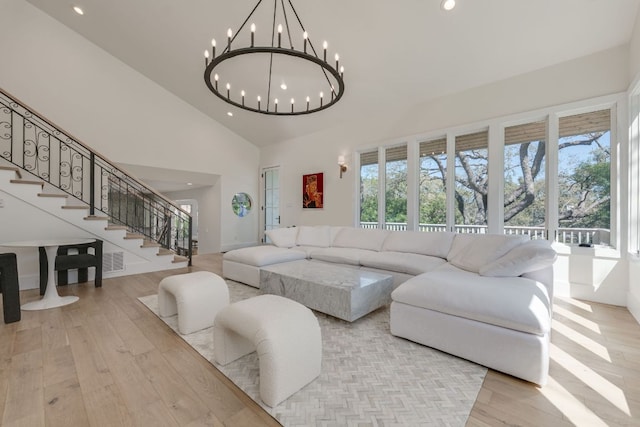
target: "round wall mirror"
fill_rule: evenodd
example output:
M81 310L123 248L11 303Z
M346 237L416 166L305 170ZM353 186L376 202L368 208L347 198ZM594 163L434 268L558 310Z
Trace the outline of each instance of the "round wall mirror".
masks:
M252 206L252 200L250 196L246 193L237 193L233 196L232 203L232 207L233 211L236 215L240 217L244 217L249 214Z

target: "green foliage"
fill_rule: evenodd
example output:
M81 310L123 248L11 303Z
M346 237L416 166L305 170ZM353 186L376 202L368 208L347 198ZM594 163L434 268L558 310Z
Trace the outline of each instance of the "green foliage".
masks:
M560 227L610 229L610 155L607 141L602 138L609 132L603 132L596 134L580 135L562 140L558 181L559 189ZM544 141L533 141L528 143L516 144L505 147L504 199L505 225L528 227L545 225L546 217L545 146ZM488 150L474 150L457 154L456 165L455 220L457 224L486 224L487 212L487 176ZM419 223L445 224L447 204L446 195L446 155L435 155L421 158L419 192ZM407 222L407 166L404 160L386 163L385 221L403 223ZM378 222L378 173L377 164L363 167L361 175L361 222Z

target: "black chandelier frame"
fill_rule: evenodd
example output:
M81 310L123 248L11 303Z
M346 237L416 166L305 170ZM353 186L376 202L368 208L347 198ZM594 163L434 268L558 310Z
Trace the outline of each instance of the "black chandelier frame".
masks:
M278 0L274 0L274 7L271 46L255 46L252 31L251 46L231 49L233 43L263 0L259 0L253 9L233 37L228 37L227 46L220 55L215 56L215 44L212 50L212 57L210 63L205 52L205 63L204 80L209 90L225 102L241 109L262 114L276 116L293 116L309 114L324 110L334 105L342 98L345 89L344 78L344 72L338 69L339 62L336 58L335 68L326 60L326 45L323 58L319 58L308 34L304 41L304 51L297 50L293 47L284 0L280 0L285 22L287 35L289 39L290 47L281 47L281 33L278 33L278 46L275 45L276 25L276 17ZM308 96L306 102L306 107L296 110L292 101L288 110L284 104L279 112L277 102L271 110L271 95L273 60L274 55L285 55L313 63L320 67L329 86L330 98L326 103L321 95L319 105L312 107ZM217 78L212 82L212 75L217 67L224 62L240 56L265 53L270 55L266 107L261 109L261 102L257 100L257 108L246 103L244 94L239 102L233 99L228 87L221 88L227 92L219 91ZM306 31L291 0L287 0L302 30L306 35ZM337 88L331 82L329 74L337 81ZM307 52L306 46L308 42L313 54Z

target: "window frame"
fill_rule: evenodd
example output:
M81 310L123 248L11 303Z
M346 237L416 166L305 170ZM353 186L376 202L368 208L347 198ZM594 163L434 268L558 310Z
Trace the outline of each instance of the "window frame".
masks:
M628 97L627 93L618 93L600 97L499 117L465 125L440 129L395 140L383 145L377 145L379 168L379 194L383 195L386 188L385 176L385 149L406 143L408 156L408 174L407 230L419 229L419 190L418 186L420 169L419 150L420 142L447 137L447 182L455 183L455 138L460 135L488 130L488 165L489 205L487 221L487 233L500 234L504 232L504 148L505 128L531 122L546 121L545 181L546 185L545 211L546 209L546 238L554 242L558 229L558 193L557 189L558 163L559 119L563 117L606 109L611 109L610 143L611 147L611 245L590 249L606 256L619 256L620 251L627 250L628 238L621 238L621 214L627 203L619 196L626 187L622 181L627 175L627 167L621 164L621 144L627 144L620 138L626 135L618 128L624 121L624 110ZM447 185L447 213L446 230L455 231L454 185ZM378 228L384 229L385 206L383 197L379 197ZM574 251L576 246L556 242L555 246L562 251ZM356 204L356 226L359 226L359 215L360 209L358 196ZM640 111L640 83L635 91ZM373 147L356 150L358 160L361 152L372 151ZM640 204L640 175L639 171L637 200ZM640 223L636 230L640 254ZM637 212L640 218L640 206ZM639 148L636 155L640 156Z

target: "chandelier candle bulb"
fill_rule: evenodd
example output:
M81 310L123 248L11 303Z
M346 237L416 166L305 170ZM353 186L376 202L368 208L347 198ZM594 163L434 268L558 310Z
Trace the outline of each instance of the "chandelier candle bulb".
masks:
M217 91L218 87L218 82L219 78L218 74L215 74L214 76L215 84L215 88Z
M310 98L308 95L306 98L306 107L307 111L309 110Z
M243 89L241 92L242 102L243 107L245 104L245 92Z
M307 44L308 34L305 30L303 34L304 46L304 50L303 48L304 53L307 53Z
M215 57L216 43L216 40L214 39L211 40L212 48L212 61Z
M228 40L228 46L227 46L229 53L231 50L231 42L232 36L233 34L231 29L229 28L227 32Z
M340 70L341 77L343 77L344 71L344 66L342 66L341 65Z
M255 23L252 23L251 26L251 47L254 47L254 39L256 28Z
M261 96L257 96L258 108L259 111L261 108Z
M231 87L229 83L228 82L226 86L227 92L227 98L230 98L230 89Z
M208 66L209 53L208 50L206 50L204 51L205 63L205 67Z
M275 110L276 114L278 110L278 101L277 97L274 101Z
M338 70L339 68L339 54L336 53L335 56L336 65L335 69Z
M323 42L324 56L324 62L328 61L327 60L327 51L328 45L327 41L325 41Z
M291 98L291 111L293 114L294 110L294 98Z
M322 107L323 103L323 92L320 92L319 97L320 95L320 107Z
M281 41L282 31L283 29L281 24L279 24L278 27L278 47L281 47Z

